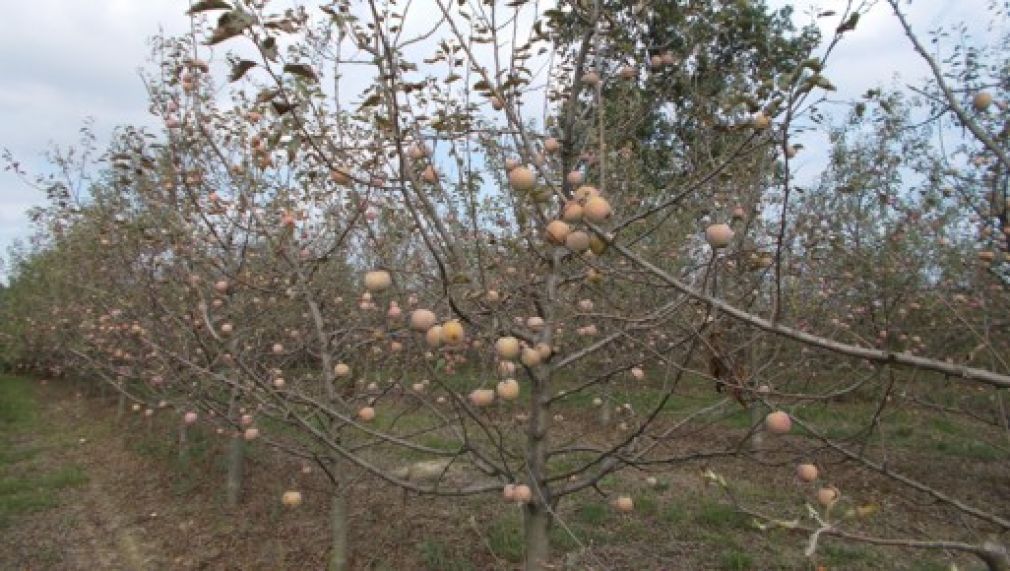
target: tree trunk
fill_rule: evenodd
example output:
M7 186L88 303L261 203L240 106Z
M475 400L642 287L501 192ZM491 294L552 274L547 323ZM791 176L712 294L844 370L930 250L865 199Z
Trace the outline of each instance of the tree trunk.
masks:
M611 405L610 407L611 400L609 397L609 390L607 390L604 397L601 397L603 402L600 406L598 417L598 422L601 427L607 427L611 424L612 416Z
M189 458L189 450L187 434L187 426L184 424L180 424L179 433L179 463L184 466L188 464Z
M122 421L125 412L126 404L126 399L124 394L120 391L118 399L116 419L117 423Z
M331 545L327 571L346 571L348 562L347 543L347 501L343 490L336 490L331 497L330 519Z
M228 455L227 464L226 499L226 503L229 508L235 508L238 504L241 488L243 472L244 450L244 440L241 434L237 434L232 439Z
M546 507L537 503L532 503L525 506L524 515L525 571L542 571L546 569L549 559L549 537L550 515L547 511Z
M241 430L233 436L227 456L226 505L230 508L235 508L238 504L242 483L245 442ZM232 389L227 412L228 418L234 422L238 417L239 406L238 397L238 387ZM234 340L230 346L234 349Z
M764 436L763 421L764 413L761 403L756 400L752 400L748 406L749 417L751 426L757 426L751 437L750 449L754 456L759 459L762 454L764 449Z
M526 505L524 511L525 567L526 571L541 571L547 568L549 553L549 541L547 532L550 522L550 515L546 508L551 499L546 479L547 469L547 436L549 413L549 374L542 370L534 371L531 395L531 410L528 428L527 445L528 470L532 480L529 484L532 490L532 502Z

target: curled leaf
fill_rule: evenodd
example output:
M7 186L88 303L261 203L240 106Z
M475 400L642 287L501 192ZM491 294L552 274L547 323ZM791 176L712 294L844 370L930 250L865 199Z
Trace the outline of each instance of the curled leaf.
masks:
M312 67L306 64L286 64L283 69L284 72L300 77L309 81L316 82L318 78Z
M242 78L249 70L257 65L256 62L249 60L241 60L232 65L232 70L229 76L229 81L234 82Z
M192 6L186 13L190 15L213 10L231 10L232 6L222 0L201 0L192 5Z

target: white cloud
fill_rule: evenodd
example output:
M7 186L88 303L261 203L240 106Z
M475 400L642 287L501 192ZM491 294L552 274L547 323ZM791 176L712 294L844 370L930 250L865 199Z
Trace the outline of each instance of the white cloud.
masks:
M148 55L147 38L159 31L159 25L168 33L181 33L189 23L184 14L186 4L177 0L104 0L100 2L79 2L63 0L34 0L7 4L0 25L0 84L0 146L10 149L29 171L41 171L46 166L41 154L53 143L65 146L76 142L85 118L94 117L99 144L103 144L112 128L120 124L150 122L144 89L137 73ZM14 238L27 238L29 226L24 213L29 207L40 202L41 197L11 173L0 173L0 255L4 254Z

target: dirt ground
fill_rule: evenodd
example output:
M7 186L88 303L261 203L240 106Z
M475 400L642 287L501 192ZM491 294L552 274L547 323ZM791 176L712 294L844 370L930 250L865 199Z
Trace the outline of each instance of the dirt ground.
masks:
M328 546L327 483L319 469L303 474L300 462L261 447L250 447L244 493L239 508L227 509L223 500L225 438L209 434L192 441L192 457L186 470L176 459L171 427L130 413L117 422L112 400L81 395L73 385L30 383L39 417L29 426L7 431L0 471L0 494L5 482L40 481L34 492L44 499L37 508L18 511L6 522L0 520L0 570L135 570L186 569L241 570L324 569ZM557 569L812 569L818 563L828 569L901 569L930 570L979 568L975 561L960 556L826 542L816 563L802 557L806 537L781 530L758 532L751 519L733 511L700 477L700 466L684 466L659 475L661 485L647 488L642 475L628 474L625 486L636 490L636 514L614 515L605 499L590 494L562 506L562 525L553 530ZM520 515L516 508L487 497L461 500L406 497L397 491L360 480L354 484L350 505L351 569L467 570L517 569L521 560ZM846 480L852 492L891 516L870 529L886 535L942 535L934 505L922 498L894 493L887 485L854 468L838 466L833 474ZM795 485L780 467L727 463L720 470L747 490L746 482L765 477L781 494L751 496L758 507L786 499ZM971 462L983 484L967 498L979 502L1009 502L1005 458ZM301 489L306 501L297 509L284 508L279 500L284 489ZM52 474L77 474L54 481Z

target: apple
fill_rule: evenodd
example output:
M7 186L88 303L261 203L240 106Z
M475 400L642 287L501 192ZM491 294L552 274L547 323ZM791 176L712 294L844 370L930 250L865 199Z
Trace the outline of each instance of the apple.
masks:
M381 292L391 286L391 276L388 271L382 270L375 270L373 271L366 272L364 280L366 289L370 292Z
M523 504L530 503L532 500L532 490L528 485L520 484L515 486L513 494L516 502Z
M513 188L518 191L530 191L536 186L536 175L529 168L522 166L517 166L508 173L509 182Z
M611 216L612 212L611 206L607 200L599 196L592 196L586 200L584 208L584 217L591 222L596 223L601 223Z
M788 433L791 429L792 421L788 414L782 411L775 411L768 414L765 419L765 427L770 433L780 435Z
M438 348L442 343L442 326L438 325L434 325L428 329L425 335L426 342L430 348Z
M835 486L825 486L818 490L817 494L817 499L820 504L825 507L831 507L840 499L840 491Z
M498 338L495 344L495 348L497 353L500 358L509 360L514 359L520 355L520 346L519 341L516 337L509 336Z
M437 323L437 317L432 311L425 309L416 309L411 313L410 320L411 329L421 332L425 332L432 328Z
M576 201L569 201L564 206L562 210L561 216L564 221L570 223L575 223L579 222L583 219L584 211L583 207Z
M469 394L469 399L474 406L481 407L490 405L494 401L495 395L495 391L490 389L476 389Z
M577 253L581 253L587 251L590 247L590 242L591 240L589 234L581 230L577 230L568 234L565 240L565 246L570 250Z
M520 389L520 384L514 379L509 378L498 383L496 389L498 396L504 400L509 401L514 400L519 397Z
M987 110L993 102L993 97L988 91L980 91L973 96L972 104L976 111L982 112Z
M297 491L290 490L284 492L281 500L283 505L287 507L295 507L299 506L302 502L302 497L301 493Z
M540 364L543 359L540 352L533 348L526 347L522 350L520 359L523 364L528 367L534 367Z
M440 338L442 342L451 345L455 345L461 343L464 337L464 330L462 324L457 320L453 320L443 324L441 327Z
M567 236L568 236L571 230L568 224L561 220L553 220L546 226L546 237L549 242L559 245L565 244Z
M705 236L707 241L712 248L718 249L727 247L731 242L735 234L728 224L722 223L708 225L705 231Z
M802 463L797 466L796 470L797 478L803 482L807 482L807 483L815 481L818 477L818 470L815 465L808 463Z
M634 508L634 504L632 498L626 495L621 495L613 500L613 505L616 510L623 513L628 513L632 512Z

